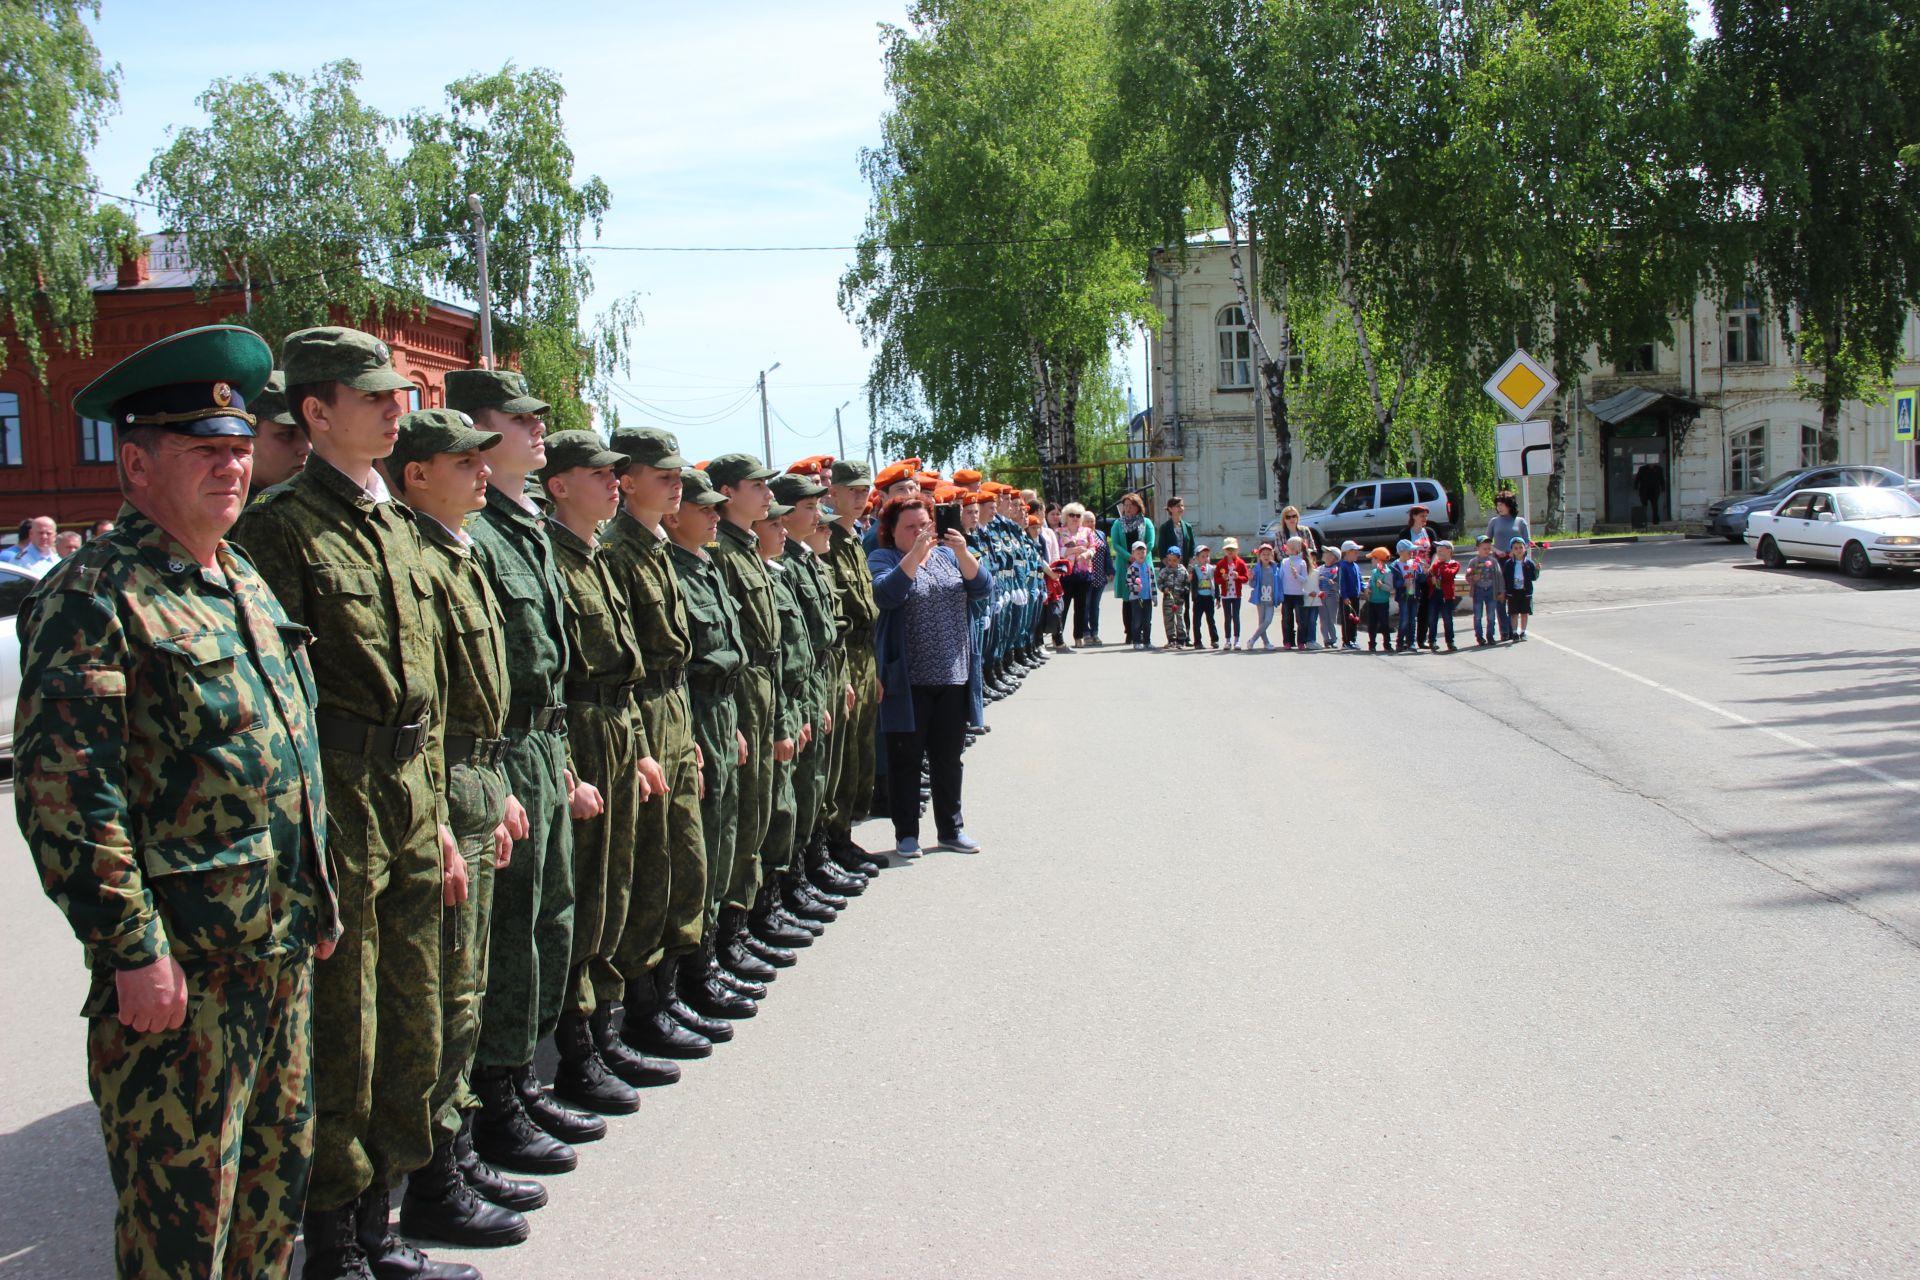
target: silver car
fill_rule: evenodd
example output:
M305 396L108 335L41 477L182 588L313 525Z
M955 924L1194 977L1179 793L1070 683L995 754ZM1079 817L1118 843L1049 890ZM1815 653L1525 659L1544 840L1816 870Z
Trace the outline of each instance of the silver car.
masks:
M29 568L8 562L0 562L0 760L11 761L13 750L14 711L20 682L20 654L15 619L23 603L45 571L45 567Z
M1395 536L1411 523L1409 512L1416 504L1428 508L1428 523L1438 537L1450 534L1457 517L1452 501L1438 481L1430 478L1391 478L1362 480L1335 485L1301 513L1301 523L1319 533L1323 540L1336 544L1346 539L1373 540ZM1278 529L1277 519L1262 530L1262 537L1273 538Z
M1906 478L1886 468L1861 464L1823 466L1797 469L1770 481L1763 482L1758 493L1727 495L1708 506L1705 524L1709 534L1721 536L1735 545L1744 541L1750 514L1774 511L1788 495L1800 489L1815 488L1903 485Z

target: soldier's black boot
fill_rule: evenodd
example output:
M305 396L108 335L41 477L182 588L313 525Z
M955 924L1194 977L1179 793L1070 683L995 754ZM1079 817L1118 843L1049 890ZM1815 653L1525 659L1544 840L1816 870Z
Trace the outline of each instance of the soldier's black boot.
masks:
M560 1141L573 1145L596 1141L604 1137L607 1131L606 1121L599 1116L567 1106L556 1099L543 1087L532 1063L515 1069L514 1081L526 1113L535 1125Z
M638 982L629 984L621 1036L626 1044L646 1054L685 1060L709 1057L713 1050L713 1040L675 1018L661 992L673 988L669 968L675 961L663 959L655 969ZM669 971L663 988L661 971Z
M473 1147L478 1155L492 1165L518 1172L543 1175L570 1171L577 1167L577 1154L566 1144L540 1129L528 1115L518 1092L512 1068L474 1066L470 1081L482 1105L472 1124Z
M368 1261L369 1269L376 1280L481 1280L481 1272L467 1264L436 1262L392 1233L389 1226L390 1204L386 1188L368 1188L355 1205L355 1236Z
M716 980L731 992L756 1003L764 1001L768 993L767 985L756 980L744 977L727 967L716 950L715 964L711 971Z
M761 889L751 921L751 929L754 937L764 944L780 948L804 948L811 945L814 934L797 924L786 919L780 910L777 890L771 878ZM772 963L780 963L767 956Z
M858 896L865 892L867 877L849 871L833 861L828 852L827 839L824 830L818 830L810 842L807 851L808 877L817 888L842 896Z
M683 960L680 975L681 994L686 1004L705 1017L731 1020L751 1018L757 1014L757 1006L754 1000L730 989L718 975L714 937L710 931L701 951Z
M718 957L723 968L740 977L763 985L773 981L778 975L774 965L748 949L743 940L747 935L744 912L737 909L727 908L720 912L716 925L719 950Z
M841 894L825 887L813 878L812 851L810 847L804 847L796 853L796 869L799 891L814 902L831 909L837 915L848 907L849 899Z
M356 1205L350 1204L344 1208L330 1211L307 1211L302 1222L307 1254L302 1273L303 1280L372 1280L373 1274L356 1235Z
M545 1206L549 1198L545 1187L537 1181L509 1177L496 1170L475 1152L471 1134L473 1115L469 1113L455 1142L455 1155L464 1183L484 1199L500 1207L526 1213Z
M613 1031L611 1008L602 1004L593 1015L589 1024L600 1058L612 1072L627 1084L636 1088L663 1086L675 1083L681 1078L681 1070L677 1064L664 1058L648 1056L632 1049Z
M400 1211L400 1229L407 1237L469 1248L501 1247L521 1243L530 1237L530 1225L521 1213L484 1200L466 1181L459 1163L455 1140L450 1139L436 1147L428 1165L409 1175Z
M870 852L853 840L850 831L832 834L829 839L829 851L842 867L871 879L884 869L885 865L880 856Z
M715 1043L727 1042L733 1038L734 1032L730 1022L723 1018L705 1016L690 1006L683 997L684 975L698 958L690 957L672 957L655 969L656 985L667 1010L675 1020Z
M782 875L782 898L784 909L791 915L802 921L811 921L822 926L837 918L837 910L807 891L811 888L798 870L790 869Z
M553 1088L553 1095L578 1108L602 1115L628 1115L640 1110L640 1098L636 1091L611 1072L599 1053L591 1028L586 1018L574 1013L561 1016L555 1031L555 1042L559 1057Z
M739 938L741 948L776 969L791 967L797 963L797 953L792 949L764 941L750 930Z

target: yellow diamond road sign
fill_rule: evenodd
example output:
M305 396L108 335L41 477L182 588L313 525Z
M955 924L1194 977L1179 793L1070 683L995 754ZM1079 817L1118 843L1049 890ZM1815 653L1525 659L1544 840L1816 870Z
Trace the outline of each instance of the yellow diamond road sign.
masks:
M1489 396L1520 421L1525 421L1558 390L1559 383L1551 372L1532 357L1522 348L1513 353L1483 386Z

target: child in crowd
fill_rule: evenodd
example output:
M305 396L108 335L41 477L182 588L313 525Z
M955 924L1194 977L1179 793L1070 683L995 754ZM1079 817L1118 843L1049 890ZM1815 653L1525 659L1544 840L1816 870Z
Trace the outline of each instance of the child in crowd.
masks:
M1143 540L1132 543L1129 561L1126 566L1126 595L1123 601L1123 620L1129 644L1135 649L1151 648L1151 612L1155 594L1155 572L1147 557L1147 546Z
M1192 642L1195 648L1199 648L1203 623L1209 635L1211 647L1216 650L1220 647L1219 633L1215 618L1215 585L1210 547L1204 543L1196 547L1193 564L1190 568L1195 603Z
M1296 647L1302 651L1319 648L1318 635L1321 606L1324 594L1317 563L1304 542L1300 551L1292 560L1299 568L1302 589L1299 622L1296 634Z
M1221 561L1214 569L1214 583L1221 602L1222 622L1228 652L1239 648L1241 638L1240 611L1243 592L1250 575L1248 563L1240 556L1238 538L1228 537L1223 541Z
M1433 560L1428 569L1429 586L1428 609L1432 615L1427 628L1429 651L1438 651L1441 631L1443 627L1448 652L1456 652L1454 618L1457 601L1456 580L1463 566L1454 558L1451 540L1439 539L1434 542Z
M1338 566L1341 553L1333 545L1326 545L1321 552L1321 564L1318 570L1321 599L1319 614L1320 643L1324 648L1333 649L1339 644L1339 595Z
M1294 650L1304 639L1299 630L1307 574L1304 539L1298 535L1287 538L1277 553L1280 557L1282 649Z
M1270 651L1274 646L1267 633L1283 595L1280 566L1275 561L1273 544L1262 542L1257 551L1257 560L1251 567L1247 586L1248 597L1255 606L1257 626L1254 634L1247 641L1244 647L1251 650L1254 641L1258 640Z
M1360 567L1361 547L1349 539L1341 545L1338 573L1338 602L1340 613L1341 636L1346 650L1358 651L1357 639L1363 591L1363 579Z
M1372 653L1375 640L1385 645L1389 653L1393 652L1393 631L1387 627L1387 609L1393 598L1393 572L1386 565L1393 557L1393 553L1384 547L1376 547L1367 553L1367 558L1373 561L1373 571L1367 575L1367 652Z
M1525 639L1531 612L1533 585L1539 575L1539 565L1532 556L1528 539L1517 536L1511 539L1509 556L1503 567L1503 584L1506 590L1507 610L1511 623L1512 638L1517 641Z
M1396 545L1398 557L1392 568L1394 598L1398 611L1396 652L1408 652L1415 648L1418 625L1419 603L1423 578L1417 558L1415 544L1403 538Z
M1493 538L1484 534L1476 540L1475 553L1467 568L1466 579L1471 591L1476 644L1483 647L1510 635L1511 625L1506 606L1506 595L1500 561L1493 553Z
M1182 550L1177 544L1167 548L1157 581L1161 602L1168 649L1184 648L1188 642L1187 616L1191 577L1183 562Z

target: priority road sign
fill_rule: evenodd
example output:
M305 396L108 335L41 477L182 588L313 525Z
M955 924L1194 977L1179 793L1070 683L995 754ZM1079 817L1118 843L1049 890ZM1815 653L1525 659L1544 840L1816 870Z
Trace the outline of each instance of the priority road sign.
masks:
M1520 421L1525 422L1557 391L1559 384L1553 373L1523 349L1517 349L1483 386L1488 395Z

